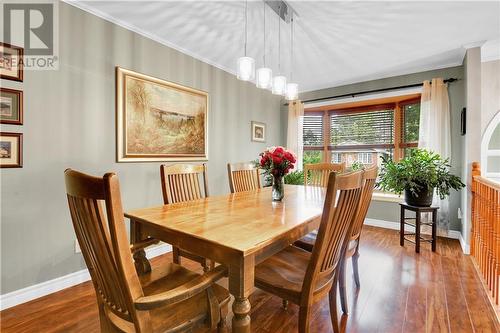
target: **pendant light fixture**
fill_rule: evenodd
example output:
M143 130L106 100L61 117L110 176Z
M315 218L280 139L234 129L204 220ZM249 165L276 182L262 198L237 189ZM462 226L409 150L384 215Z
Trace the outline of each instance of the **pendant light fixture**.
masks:
M286 93L286 99L290 101L292 101L298 99L298 85L297 83L289 83L287 84ZM294 62L293 64L294 56L293 58L294 50L294 17L292 12L291 23L291 33L290 31L291 39L291 45L290 76L290 80L293 82L293 68Z
M256 87L264 89L271 89L272 85L272 72L271 68L266 67L266 8L267 4L263 1L264 17L263 22L264 39L263 62L263 67L259 68L256 73Z
M244 52L244 56L239 58L237 61L237 79L244 81L250 81L254 79L255 75L255 60L251 57L247 57L247 31L248 21L247 23L248 17L248 0L245 0L245 37Z
M287 84L286 83L286 77L282 75L281 74L281 63L280 59L281 53L281 20L279 16L278 17L278 21L279 25L278 34L278 75L273 78L272 89L272 93L276 95L285 95L286 91ZM280 4L279 10L281 13L281 6Z

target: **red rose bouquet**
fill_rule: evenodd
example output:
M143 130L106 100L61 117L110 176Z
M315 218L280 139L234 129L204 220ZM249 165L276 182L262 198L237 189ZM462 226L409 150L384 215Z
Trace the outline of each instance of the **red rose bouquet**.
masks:
M280 146L268 148L260 154L260 168L273 177L273 201L281 201L284 195L284 186L283 177L292 169L293 169L296 162L296 157L294 153Z

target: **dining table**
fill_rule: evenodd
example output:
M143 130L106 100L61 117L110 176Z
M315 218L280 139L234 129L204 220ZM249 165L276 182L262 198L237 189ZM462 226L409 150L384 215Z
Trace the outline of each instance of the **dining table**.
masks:
M249 295L254 291L254 274L255 266L319 227L325 196L325 188L313 186L285 185L285 194L282 201L272 201L271 188L263 188L251 191L206 197L202 199L153 207L137 209L124 213L131 223L131 244L150 238L165 242L179 248L204 257L227 267L229 292L234 296L232 327L232 332L251 332L251 324ZM149 272L151 267L143 249L134 252L133 258L139 274Z

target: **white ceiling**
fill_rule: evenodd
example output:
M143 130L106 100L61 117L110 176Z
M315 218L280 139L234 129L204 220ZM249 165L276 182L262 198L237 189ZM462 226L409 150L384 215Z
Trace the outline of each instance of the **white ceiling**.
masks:
M296 18L293 76L302 92L345 84L451 66L461 65L465 51L464 46L476 44L481 41L496 40L500 38L500 2L422 2L339 2L289 1L300 17ZM208 1L183 1L179 2L163 1L75 1L74 5L135 31L234 74L237 58L244 53L244 14L245 2L239 1L212 2ZM248 54L256 58L258 67L262 65L263 47L263 1L249 1ZM267 61L274 71L278 72L278 18L267 6ZM281 69L290 78L290 51L289 25L282 22Z

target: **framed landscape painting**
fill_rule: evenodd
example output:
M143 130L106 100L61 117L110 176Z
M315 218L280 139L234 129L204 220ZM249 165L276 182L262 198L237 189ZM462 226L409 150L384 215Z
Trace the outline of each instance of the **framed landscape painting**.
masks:
M4 88L0 88L0 124L23 125L23 95L22 91L12 89Z
M0 42L0 78L12 80L17 81L23 81L23 67L22 63L23 55L23 48L18 47L5 43Z
M117 130L117 162L172 161L206 161L208 157L208 135L207 131L208 113L208 93L117 67L116 72L116 108Z
M18 133L0 132L0 168L18 168L22 167L22 134Z

